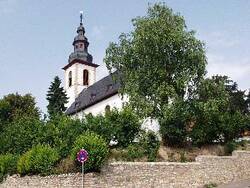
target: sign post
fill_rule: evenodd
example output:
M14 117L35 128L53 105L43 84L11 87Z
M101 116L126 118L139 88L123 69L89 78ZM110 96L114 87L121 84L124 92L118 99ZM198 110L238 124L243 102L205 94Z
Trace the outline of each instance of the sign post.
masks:
M82 187L84 187L84 162L86 162L88 158L88 153L85 149L81 149L77 154L77 160L82 163Z

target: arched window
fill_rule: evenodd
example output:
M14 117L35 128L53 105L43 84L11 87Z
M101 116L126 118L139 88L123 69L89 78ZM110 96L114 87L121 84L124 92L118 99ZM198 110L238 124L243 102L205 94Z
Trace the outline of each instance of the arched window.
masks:
M88 70L85 69L83 72L83 85L87 85L88 87L89 83L89 74Z
M72 71L70 71L68 77L68 85L69 87L72 86Z
M105 109L105 113L109 113L111 109L110 110L110 105L106 105Z

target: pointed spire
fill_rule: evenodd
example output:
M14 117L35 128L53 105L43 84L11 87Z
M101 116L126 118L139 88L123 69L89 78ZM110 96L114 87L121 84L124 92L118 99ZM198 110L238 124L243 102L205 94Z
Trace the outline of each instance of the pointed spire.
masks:
M91 54L88 53L88 49L89 43L87 38L85 35L85 29L83 25L83 13L84 12L80 11L80 24L77 29L77 34L74 38L73 44L74 48L74 52L70 54L69 61L70 62L71 62L75 59L80 59L90 64L92 64L92 58Z
M84 24L83 23L83 11L80 11L80 25Z

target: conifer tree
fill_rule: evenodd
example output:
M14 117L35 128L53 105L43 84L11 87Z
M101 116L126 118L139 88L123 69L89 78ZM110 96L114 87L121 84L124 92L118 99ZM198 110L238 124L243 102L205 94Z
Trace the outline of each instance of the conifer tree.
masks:
M68 101L68 98L65 91L64 91L63 87L60 87L61 83L60 77L56 76L50 86L47 95L47 99L49 103L47 107L48 113L50 117L55 116L53 115L61 114L67 109L65 106L65 105Z

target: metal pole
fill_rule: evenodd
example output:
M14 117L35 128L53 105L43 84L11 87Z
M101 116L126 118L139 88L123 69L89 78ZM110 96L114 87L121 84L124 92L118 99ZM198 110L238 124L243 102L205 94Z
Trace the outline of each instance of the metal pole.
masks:
M82 162L82 188L84 188L84 162Z

